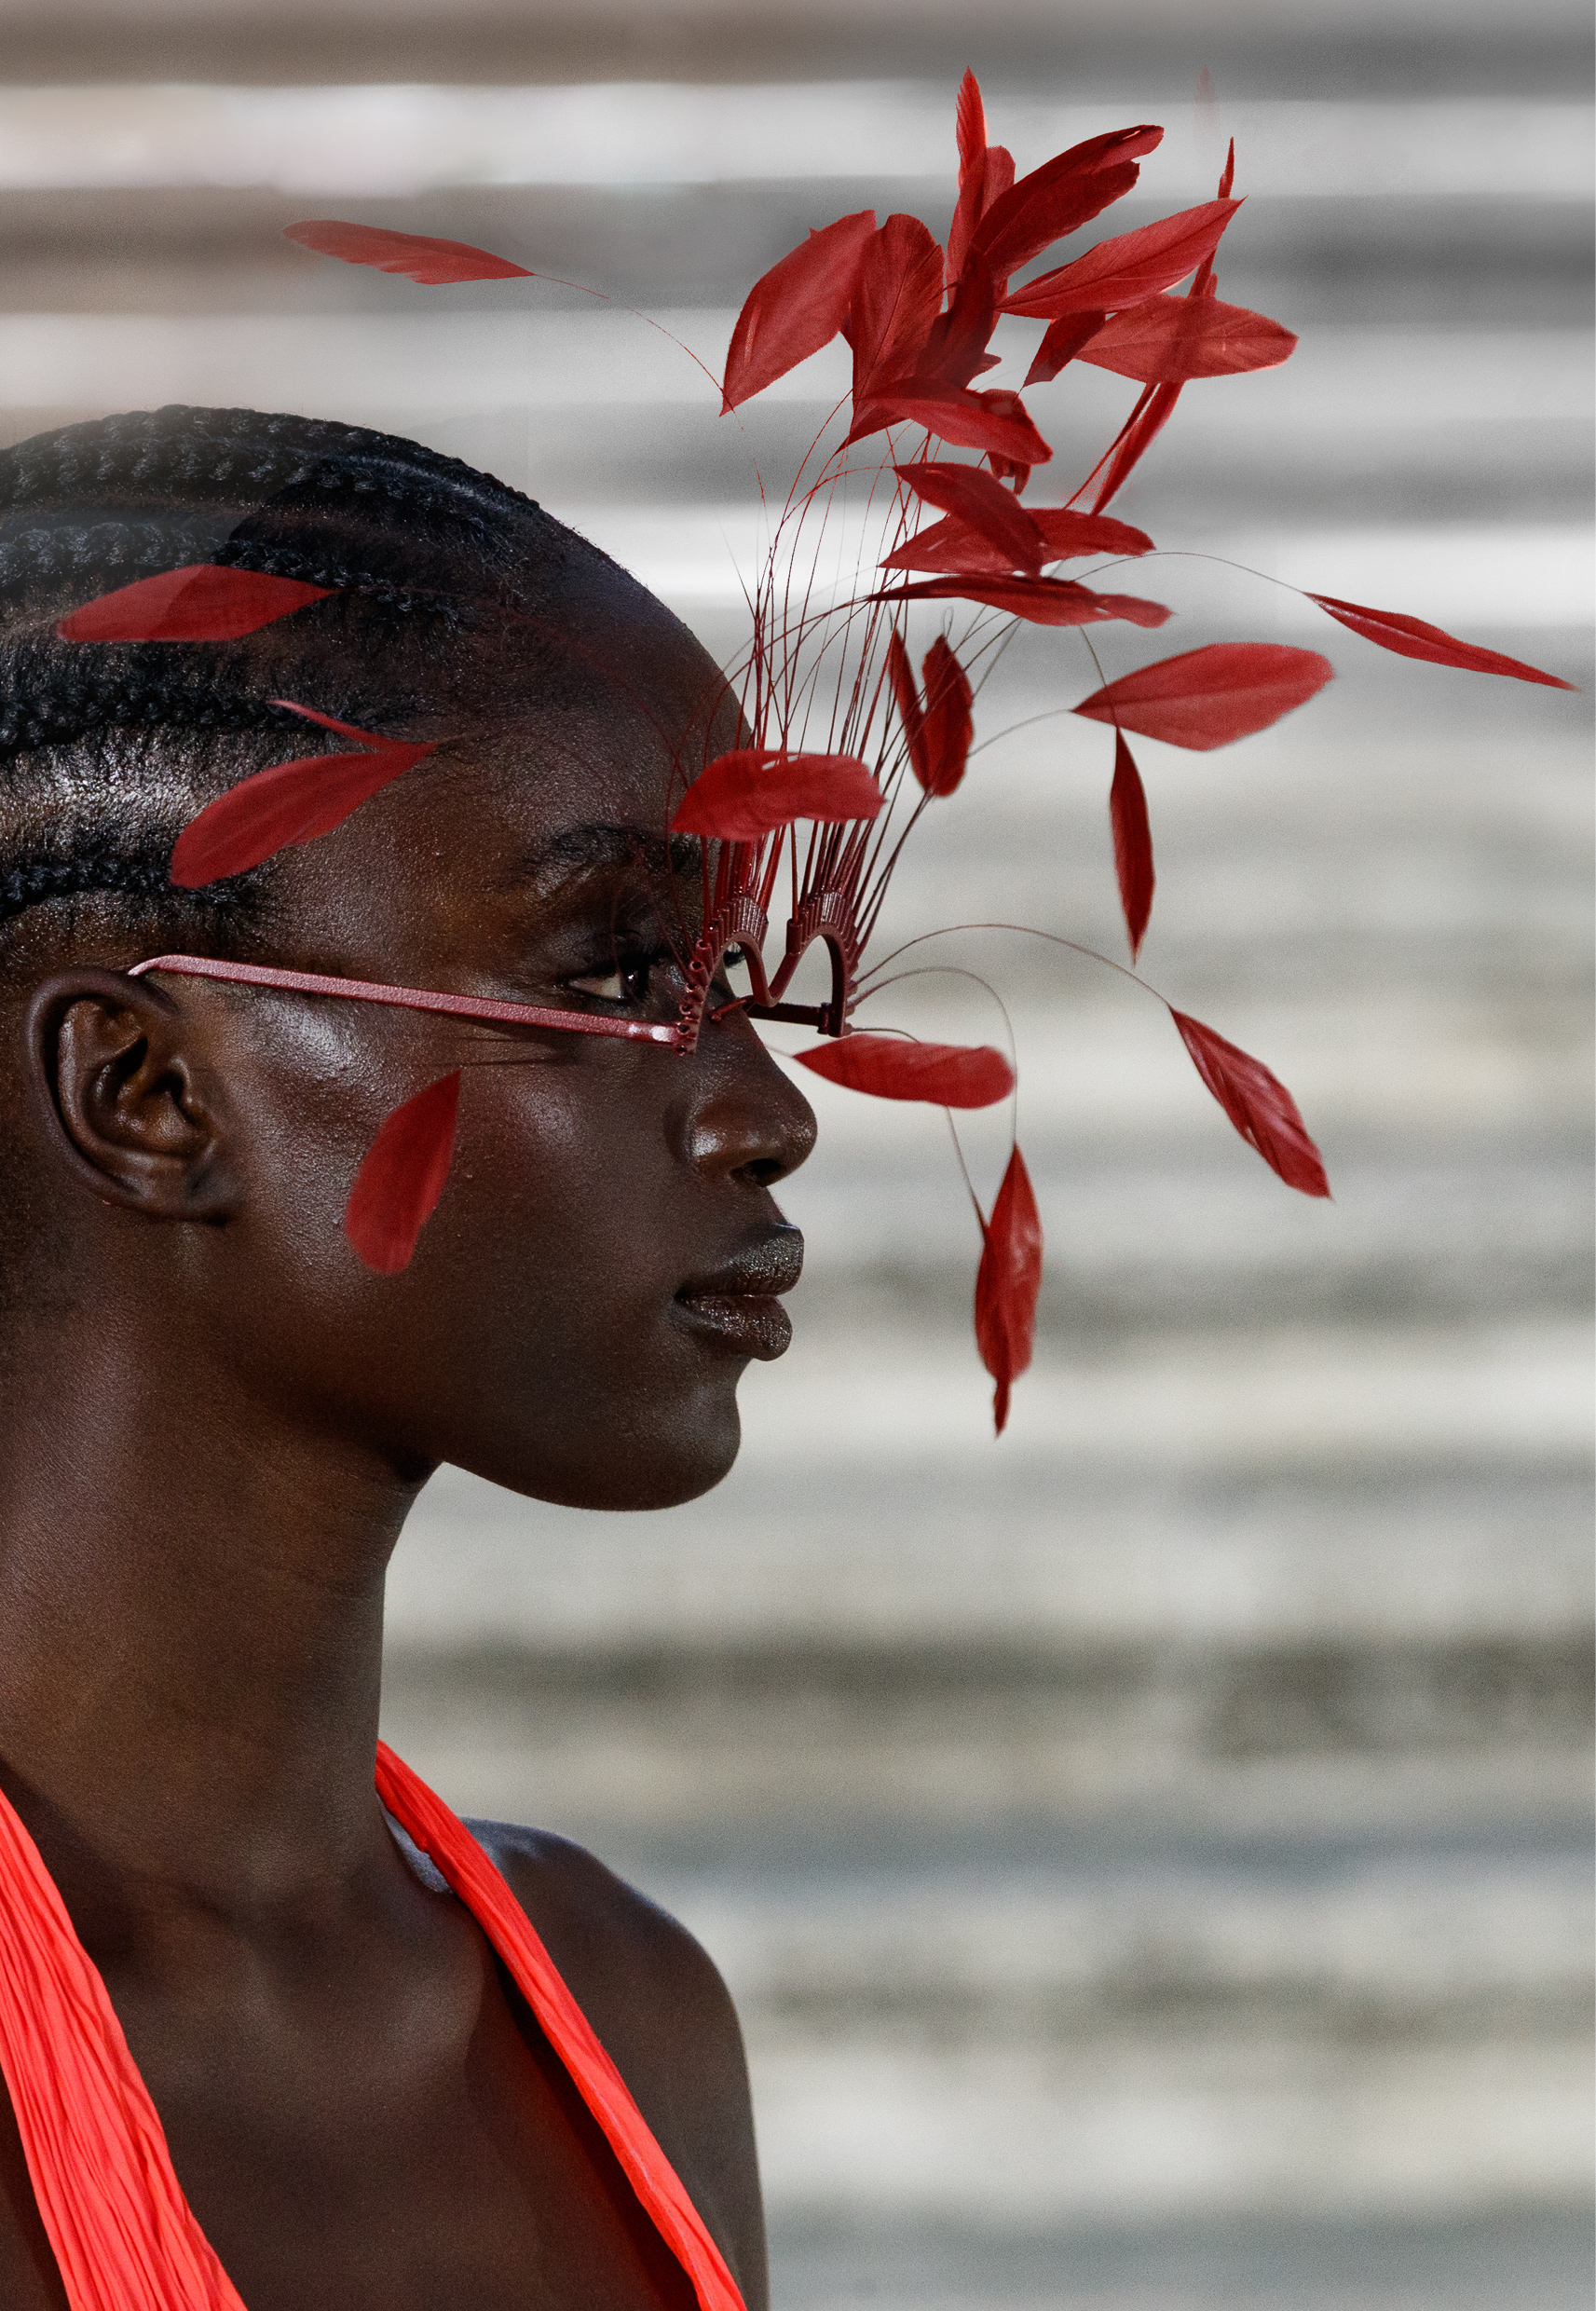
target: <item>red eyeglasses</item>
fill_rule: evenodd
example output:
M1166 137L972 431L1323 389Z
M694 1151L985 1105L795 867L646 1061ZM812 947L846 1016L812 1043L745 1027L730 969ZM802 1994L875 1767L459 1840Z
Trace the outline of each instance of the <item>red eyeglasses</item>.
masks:
M787 825L757 841L720 842L712 868L704 855L702 925L684 964L685 990L674 1021L626 1020L583 1011L498 1001L183 953L166 953L141 961L128 975L137 978L154 971L379 1005L508 1027L537 1028L663 1045L684 1055L695 1050L715 977L728 953L738 952L749 975L750 991L708 1013L712 1020L736 1011L748 1018L804 1025L835 1038L848 1034L860 955L879 909L885 875L861 906L861 893L880 851L867 821L813 825L800 872L797 828ZM826 1003L804 1005L781 1000L808 949L818 940L828 949L832 991ZM788 857L792 890L784 956L769 976L762 958L771 902L784 854Z
M720 863L712 886L713 909L686 962L686 990L674 1021L626 1020L588 1012L499 1001L179 952L146 958L130 968L130 978L157 972L361 1002L509 1027L536 1028L662 1045L685 1055L695 1049L715 977L728 952L739 952L750 975L749 996L733 998L708 1015L714 1019L736 1011L746 1017L804 1025L836 1037L848 1032L860 942L855 919L856 872L819 882L808 876L786 931L785 953L772 977L767 978L761 953L768 927L767 903L781 846L773 844L769 861L760 860L765 845L731 844ZM799 1005L780 1000L806 950L818 938L828 947L832 969L832 999L822 1005ZM751 885L761 863L771 868L761 892Z

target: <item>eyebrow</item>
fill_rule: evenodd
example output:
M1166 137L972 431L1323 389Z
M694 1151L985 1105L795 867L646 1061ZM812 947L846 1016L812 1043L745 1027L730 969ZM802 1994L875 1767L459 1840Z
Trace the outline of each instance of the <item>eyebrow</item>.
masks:
M623 824L584 823L564 830L523 857L522 870L533 878L560 870L574 872L619 867L641 867L652 876L662 878L672 873L697 873L703 850L699 838L681 834L668 839L653 831Z

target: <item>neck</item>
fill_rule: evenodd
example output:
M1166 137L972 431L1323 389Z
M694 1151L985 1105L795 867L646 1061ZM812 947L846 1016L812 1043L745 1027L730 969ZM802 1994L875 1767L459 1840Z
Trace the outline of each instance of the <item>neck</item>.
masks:
M417 1488L377 1454L222 1391L202 1351L178 1360L169 1330L143 1357L122 1329L71 1320L69 1357L58 1329L34 1371L11 1369L0 1422L0 1778L75 1909L68 1880L89 1902L124 1893L145 1904L191 1901L240 1919L309 1902L347 1880L384 1836L373 1796L386 1564Z

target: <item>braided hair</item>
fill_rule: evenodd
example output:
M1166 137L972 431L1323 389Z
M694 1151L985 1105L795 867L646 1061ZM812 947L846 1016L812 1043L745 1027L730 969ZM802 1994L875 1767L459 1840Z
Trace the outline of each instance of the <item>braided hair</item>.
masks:
M231 953L251 943L269 912L271 867L191 894L169 886L169 859L177 832L207 800L253 769L307 750L304 722L268 701L288 696L366 727L390 730L450 696L471 637L503 631L506 611L537 614L577 564L604 558L520 493L449 457L367 429L284 415L172 406L48 431L0 453L0 978L13 978L42 931L41 909L59 928L63 907L162 941ZM56 621L94 596L163 571L204 561L334 588L327 598L239 642L85 644L58 639Z

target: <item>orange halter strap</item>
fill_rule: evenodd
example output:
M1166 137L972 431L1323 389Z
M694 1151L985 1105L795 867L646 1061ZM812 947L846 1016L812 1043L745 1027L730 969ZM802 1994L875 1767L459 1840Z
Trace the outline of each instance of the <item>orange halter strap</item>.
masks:
M177 2181L161 2125L103 1985L23 1824L0 1792L0 2072L8 2089L35 2195L73 2311L245 2311L191 2209ZM693 2282L701 2311L744 2311L742 2295L691 2200L500 1872L454 1813L385 1744L378 1744L375 1787L383 1803L482 1926L608 2140L639 2201Z

